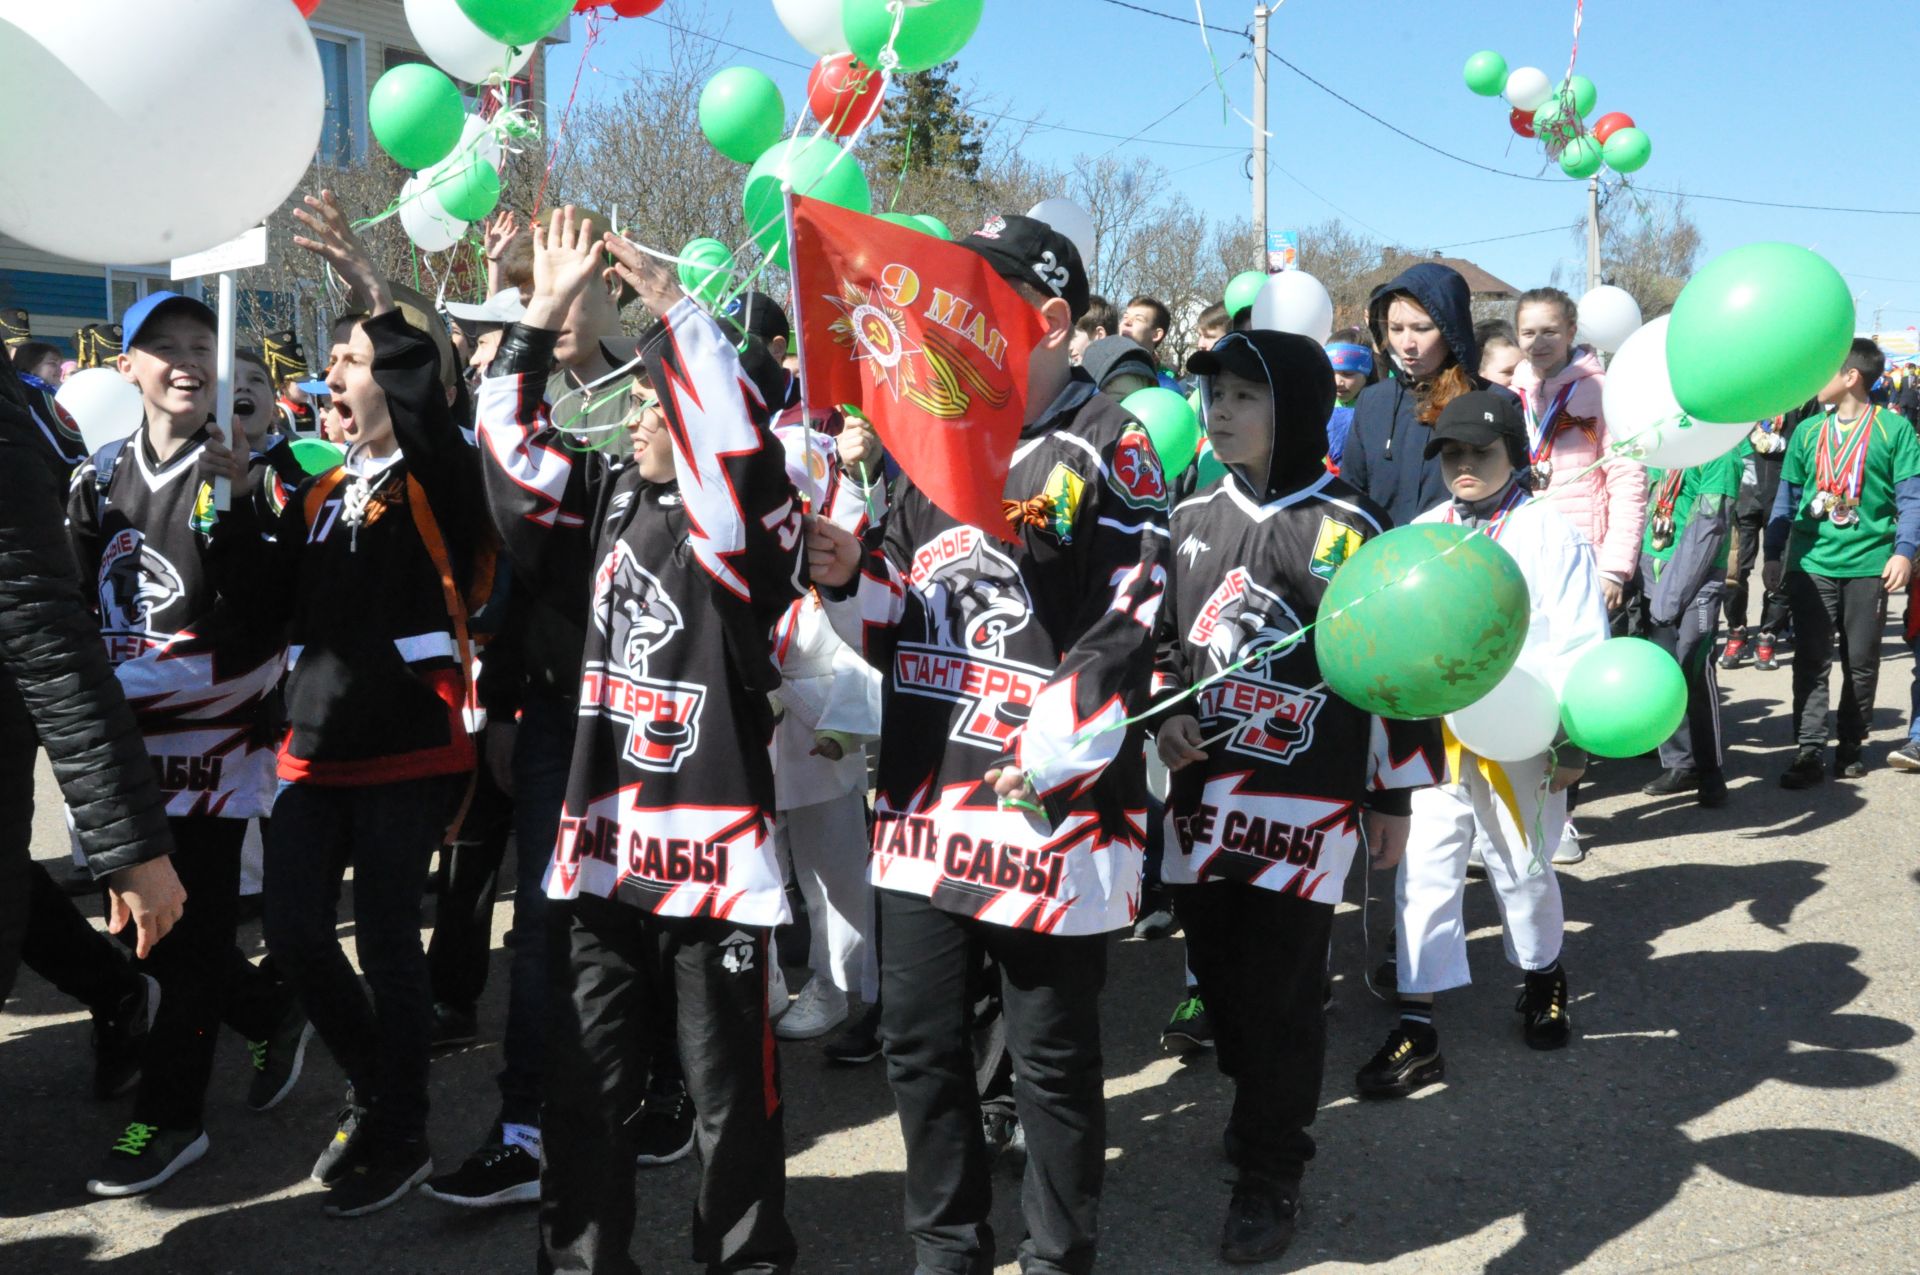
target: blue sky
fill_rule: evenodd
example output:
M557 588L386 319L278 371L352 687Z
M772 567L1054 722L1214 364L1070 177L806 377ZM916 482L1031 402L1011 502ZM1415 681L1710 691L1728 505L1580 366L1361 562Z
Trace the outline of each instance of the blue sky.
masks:
M1712 254L1755 240L1782 239L1814 247L1847 274L1858 295L1860 327L1903 328L1920 320L1920 159L1890 160L1920 54L1920 7L1907 0L1746 0L1596 0L1586 6L1577 66L1599 86L1599 112L1624 109L1653 137L1654 158L1633 180L1650 187L1790 203L1914 210L1914 215L1882 216L1758 207L1694 198L1689 205ZM1199 147L1246 147L1250 128L1223 112L1199 30L1100 0L988 0L980 28L960 57L960 76L990 96L994 110L1055 126L1030 133L1027 152L1061 165L1117 143L1066 129L1141 136L1120 149L1153 157L1194 204L1220 216L1250 212L1251 194L1240 153ZM1443 247L1522 287L1545 282L1557 263L1578 279L1583 249L1562 227L1585 215L1585 182L1527 182L1486 173L1423 150L1273 63L1270 78L1270 226L1303 227L1333 215L1408 248ZM1270 20L1271 47L1320 81L1415 136L1470 160L1530 176L1544 171L1537 146L1508 132L1504 101L1473 96L1460 79L1466 56L1484 47L1559 78L1570 52L1574 0L1286 0ZM768 71L794 107L803 100L804 69L812 57L785 33L767 0L671 0L658 17L703 28L770 56L722 48L721 58ZM606 23L590 65L630 72L662 61L669 32L645 19ZM1251 112L1252 76L1243 38L1213 34L1227 89L1239 110ZM584 31L576 17L573 45L556 47L549 63L556 109L579 63ZM1204 0L1209 23L1238 30L1250 23L1252 1ZM1143 7L1191 18L1193 0L1136 0ZM619 87L590 69L581 79L583 96ZM1447 246L1540 230L1549 233L1457 247Z

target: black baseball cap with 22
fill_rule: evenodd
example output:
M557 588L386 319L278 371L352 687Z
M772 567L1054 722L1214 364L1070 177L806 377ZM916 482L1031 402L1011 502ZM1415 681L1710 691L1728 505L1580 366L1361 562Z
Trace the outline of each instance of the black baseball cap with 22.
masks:
M996 214L988 217L981 229L959 241L960 245L985 258L1004 279L1033 286L1068 302L1071 318L1077 320L1087 312L1090 291L1084 264L1072 240L1041 220L1025 216Z

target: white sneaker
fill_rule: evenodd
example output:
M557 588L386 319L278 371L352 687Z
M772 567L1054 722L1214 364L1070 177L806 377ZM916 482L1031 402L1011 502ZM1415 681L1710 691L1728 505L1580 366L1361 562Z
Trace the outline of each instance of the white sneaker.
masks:
M797 1040L812 1039L826 1034L845 1020L849 1012L846 994L822 976L816 975L805 985L788 1013L775 1025L774 1034L782 1039Z
M789 993L783 970L776 959L770 957L770 969L768 983L768 1016L770 1022L776 1022L787 1013L791 1005Z
M1584 860L1586 853L1581 844L1582 835L1570 818L1564 827L1562 836L1551 857L1551 863L1558 865L1576 864Z

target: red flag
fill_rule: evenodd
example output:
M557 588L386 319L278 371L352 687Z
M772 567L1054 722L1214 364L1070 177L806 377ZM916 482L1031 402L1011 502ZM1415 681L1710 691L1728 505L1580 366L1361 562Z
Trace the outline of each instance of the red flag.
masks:
M792 201L793 273L807 407L820 413L850 403L874 423L883 443L915 486L951 517L1009 541L1018 540L1002 513L1007 476L1025 417L1028 358L1047 330L1037 311L981 257L960 245L823 202L795 196Z

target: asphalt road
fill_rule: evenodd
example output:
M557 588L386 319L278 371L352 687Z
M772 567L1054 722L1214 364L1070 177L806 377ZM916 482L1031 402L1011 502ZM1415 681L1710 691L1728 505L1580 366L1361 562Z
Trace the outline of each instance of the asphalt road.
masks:
M1350 1079L1393 1022L1365 988L1360 910L1346 907L1338 919L1327 1079L1299 1237L1277 1270L1536 1271L1920 1270L1920 1048L1914 1042L1920 781L1879 765L1902 740L1911 663L1889 640L1867 779L1789 794L1773 781L1791 751L1782 705L1789 674L1743 671L1725 680L1732 803L1719 812L1637 794L1652 761L1608 762L1593 772L1579 819L1595 851L1564 874L1577 1040L1565 1053L1533 1054L1521 1044L1492 901L1483 883L1468 891L1476 986L1441 998L1449 1082L1406 1103L1360 1106ZM369 1220L329 1222L305 1173L328 1133L342 1078L318 1047L294 1096L266 1115L244 1109L245 1049L223 1039L208 1118L213 1149L200 1165L145 1200L92 1201L82 1183L128 1113L89 1098L87 1018L30 974L0 1021L0 1273L513 1273L532 1269L534 1232L529 1209L468 1214L416 1196ZM1218 1148L1228 1093L1205 1057L1191 1064L1161 1054L1156 1038L1180 986L1181 942L1116 944L1104 1007L1110 1142L1100 1270L1125 1275L1227 1270L1213 1256L1228 1174ZM833 1070L806 1043L783 1045L789 1144L789 1211L807 1271L907 1272L913 1263L898 1222L902 1153L881 1065ZM506 955L498 950L482 1018L486 1041L435 1061L432 1140L444 1163L474 1147L493 1114ZM635 1254L650 1271L688 1271L686 1226L696 1170L691 1161L641 1173ZM1016 1179L1001 1172L994 1217L1006 1273L1019 1232ZM57 805L43 846L56 853Z

